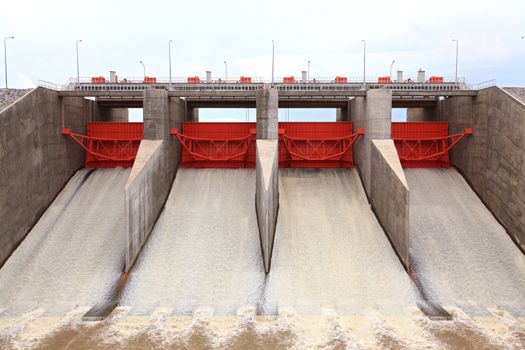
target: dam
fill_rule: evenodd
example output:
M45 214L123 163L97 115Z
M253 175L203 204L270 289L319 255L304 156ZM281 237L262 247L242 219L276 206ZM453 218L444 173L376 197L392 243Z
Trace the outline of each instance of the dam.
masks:
M0 111L0 241L0 344L7 348L34 346L41 348L98 348L102 342L110 347L144 348L161 339L167 346L191 348L423 348L503 348L524 345L525 323L525 171L525 104L509 90L436 79L413 82L368 81L365 86L337 77L331 81L282 78L273 83L240 77L224 81L195 77L169 82L161 78L136 81L112 76L81 79L61 86L43 82ZM279 122L278 108L336 108L336 122ZM198 120L201 108L256 108L256 122L205 122ZM128 122L128 108L143 108L144 122ZM407 108L407 122L392 122L392 108Z

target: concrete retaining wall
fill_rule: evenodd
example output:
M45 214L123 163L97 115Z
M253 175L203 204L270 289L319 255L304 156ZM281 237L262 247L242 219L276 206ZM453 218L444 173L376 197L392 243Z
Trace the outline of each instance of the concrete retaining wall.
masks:
M372 208L388 237L396 252L407 269L410 270L409 251L410 242L409 237L409 203L410 195L408 186L393 140L371 140L371 171L370 178L371 182L370 195L370 201Z
M525 105L503 90L497 87L480 90L476 98L464 97L453 97L444 100L442 104L442 115L444 120L448 121L451 133L461 132L465 127L472 127L474 134L460 143L451 151L452 157L452 164L461 171L480 197L518 243L523 251L525 248Z
M77 97L59 98L56 92L42 88L36 88L0 113L0 265L4 262L47 208L75 171L83 166L85 155L83 150L70 139L61 134L63 113L65 126L79 133L85 133L86 124L94 112L93 101Z
M279 205L278 176L278 140L256 140L256 208L261 245L265 267L265 271L268 273L270 269L271 256L273 248L274 237Z

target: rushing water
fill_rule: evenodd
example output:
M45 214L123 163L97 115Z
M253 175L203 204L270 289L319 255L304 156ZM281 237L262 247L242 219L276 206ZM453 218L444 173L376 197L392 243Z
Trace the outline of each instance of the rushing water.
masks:
M117 281L123 265L124 257L124 188L130 170L118 169L105 169L93 170L83 169L76 173L46 211L24 240L0 270L0 309L5 309L8 314L12 313L17 314L40 308L60 313L82 306L92 306L102 298L111 289L111 285Z
M353 169L285 169L280 171L280 205L270 272L266 289L265 312L274 313L281 307L292 307L303 314L319 314L323 308L333 309L342 314L367 312L371 310L380 310L385 313L400 312L409 307L415 307L415 298L411 283L369 205L357 171Z
M356 170L309 170L289 169L280 171L280 208L270 275L264 275L254 205L255 175L253 170L201 169L180 169L165 208L129 278L118 308L103 322L83 322L80 317L108 291L118 277L123 265L123 190L129 171L117 170L78 171L0 272L0 349L142 349L146 348L201 349L525 349L525 319L520 311L523 293L523 257L457 173L450 171L408 171L407 176L412 193L412 230L417 229L412 253L419 276L436 300L465 308L452 307L453 321L431 321L415 308L415 292L369 206Z
M454 169L409 169L405 171L411 194L411 219L410 223L412 252L411 258L418 277L429 294L444 306L457 306L472 314L484 314L487 308L503 308L519 316L525 316L525 257L514 244L504 229L487 209L458 172Z
M121 304L134 307L134 312L147 313L155 307L173 307L175 315L190 315L197 307L212 307L219 314L234 314L238 308L248 306L257 307L262 294L265 276L262 260L255 208L255 169L179 169L164 210L149 238L136 266L132 271L122 297Z

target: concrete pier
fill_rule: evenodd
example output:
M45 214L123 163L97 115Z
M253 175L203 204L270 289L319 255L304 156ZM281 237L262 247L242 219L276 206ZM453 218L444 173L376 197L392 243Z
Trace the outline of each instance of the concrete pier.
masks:
M129 271L139 254L164 206L180 162L181 152L180 144L172 138L169 132L172 127L180 128L180 124L185 118L185 102L177 97L168 98L167 91L163 90L145 90L144 117L144 127L145 139L141 143L130 176L126 185L126 263L125 272Z
M278 139L278 93L277 89L266 86L262 89L257 91L256 96L256 105L257 139L269 139L274 140Z
M256 143L256 207L261 244L266 274L270 269L271 255L273 248L274 237L279 205L278 178L278 140L257 140Z
M278 93L276 89L265 85L264 89L257 91L256 99L257 107L257 126L256 157L256 208L261 245L266 273L268 273L270 269L272 251L279 204L278 157Z
M409 249L410 245L409 228L409 208L410 194L407 182L393 141L391 140L372 140L371 145L371 184L370 201L372 208L400 259L408 271L410 271Z
M366 94L366 98L357 97L350 101L350 119L354 124L354 131L358 128L364 128L365 134L363 138L354 145L354 155L364 187L368 197L370 198L371 186L371 141L375 139L391 139L391 133L392 97L392 91L385 89L376 89L372 90L368 90Z

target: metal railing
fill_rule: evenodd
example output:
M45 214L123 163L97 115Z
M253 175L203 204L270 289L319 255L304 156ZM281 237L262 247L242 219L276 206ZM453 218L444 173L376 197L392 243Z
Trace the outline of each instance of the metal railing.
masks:
M70 78L66 84L62 85L40 80L38 86L58 91L139 91L147 89L166 89L176 91L243 91L258 90L262 88L263 84L270 84L271 80L259 77L251 79L250 83L243 81L238 77L231 77L227 79L218 77L208 80L201 78L188 83L188 77L172 77L170 85L170 79L165 77L157 77L151 82L145 82L143 77L131 77L119 78L117 82L110 83L108 78L100 82L95 82L89 77L81 77L78 82L76 78ZM456 82L454 78L444 78L442 82L418 82L408 79L402 82L378 82L378 77L368 77L364 86L361 77L346 77L346 82L336 81L335 78L317 77L306 80L297 79L284 83L282 77L276 77L273 84L279 91L350 91L383 88L401 91L454 91L477 90L496 85L496 80L490 80L477 84L468 84L463 77Z

